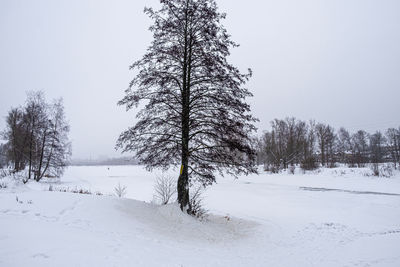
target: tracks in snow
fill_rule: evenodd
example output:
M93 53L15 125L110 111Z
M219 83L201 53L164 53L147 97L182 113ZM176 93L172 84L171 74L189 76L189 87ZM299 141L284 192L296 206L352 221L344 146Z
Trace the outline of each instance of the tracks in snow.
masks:
M352 190L336 189L324 188L306 187L300 187L300 190L308 191L323 192L337 192L354 194L367 195L376 195L391 196L395 196L400 197L400 194L392 193L377 192L367 191L356 191Z

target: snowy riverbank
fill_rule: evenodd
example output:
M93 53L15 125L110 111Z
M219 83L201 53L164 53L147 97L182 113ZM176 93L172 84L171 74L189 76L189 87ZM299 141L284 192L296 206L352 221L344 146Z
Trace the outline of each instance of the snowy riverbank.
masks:
M139 166L117 167L70 167L60 181L51 184L56 188L79 188L102 193L102 196L52 192L47 191L51 182L31 183L0 189L0 266L215 266L400 266L400 255L398 251L400 244L400 176L397 172L393 178L376 178L368 175L369 169L327 169L320 172L270 175L265 173L237 179L229 177L218 179L218 183L206 191L205 204L211 214L206 221L198 221L181 213L175 205L161 207L150 203L153 197L153 185L157 173L149 173ZM127 199L119 199L110 195L118 183L127 186Z

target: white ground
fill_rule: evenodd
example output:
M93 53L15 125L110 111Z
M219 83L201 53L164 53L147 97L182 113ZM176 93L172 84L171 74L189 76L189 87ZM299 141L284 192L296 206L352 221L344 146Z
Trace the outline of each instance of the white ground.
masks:
M13 186L4 178L3 183L9 183L9 188L0 189L0 266L203 266L322 266L400 266L400 173L390 179L364 176L371 171L342 168L307 174L285 174L271 175L264 173L238 179L226 178L218 179L218 183L208 190L205 197L206 207L212 215L205 221L201 222L182 214L175 205L160 207L152 204L155 173L148 173L141 167L70 167L63 178L54 188L89 189L93 192L103 192L103 196L48 192L49 182ZM110 195L118 183L127 186L127 199L119 199ZM339 190L326 191L321 188Z

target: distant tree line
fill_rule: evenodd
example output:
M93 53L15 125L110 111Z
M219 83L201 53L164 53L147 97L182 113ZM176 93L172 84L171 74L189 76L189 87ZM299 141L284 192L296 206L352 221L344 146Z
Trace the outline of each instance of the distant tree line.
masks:
M71 166L116 166L135 165L139 165L139 161L131 156L128 156L124 157L109 158L103 159L77 159L71 160L70 165Z
M313 121L306 122L293 118L287 118L283 120L276 119L271 122L271 130L264 132L263 136L258 140L258 163L265 165L266 169L274 172L291 166L300 165L302 169L309 170L315 169L320 166L329 167L334 167L339 163L346 164L351 167L363 167L368 163L376 163L392 162L396 169L400 164L400 126L398 129L392 128L388 129L383 133L379 131L370 134L363 130L351 133L343 127L337 131L330 125Z
M44 177L58 177L62 174L71 154L70 143L68 138L69 126L66 120L64 110L62 99L54 100L51 104L47 103L42 92L29 92L24 106L10 109L6 118L6 128L1 137L7 142L1 148L5 163L11 167L16 172L27 170L27 180L32 178L38 181Z

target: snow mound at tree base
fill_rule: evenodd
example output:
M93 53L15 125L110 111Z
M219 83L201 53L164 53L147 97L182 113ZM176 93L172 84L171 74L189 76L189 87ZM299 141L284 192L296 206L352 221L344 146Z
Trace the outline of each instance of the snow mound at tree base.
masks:
M180 241L199 241L219 243L222 242L231 242L238 239L250 237L254 230L258 224L248 221L242 219L232 218L228 216L217 216L210 214L201 220L188 215L182 212L177 204L172 204L164 206L160 206L131 200L120 200L115 208L132 217L132 219L144 224L148 225L151 231L158 235L165 235L173 239Z

